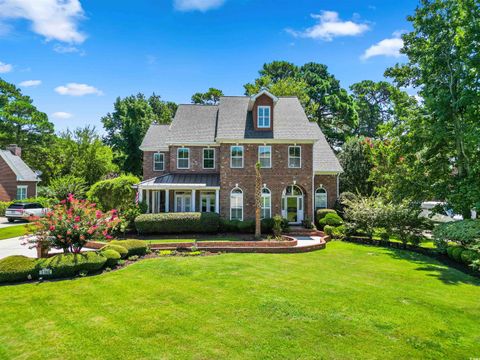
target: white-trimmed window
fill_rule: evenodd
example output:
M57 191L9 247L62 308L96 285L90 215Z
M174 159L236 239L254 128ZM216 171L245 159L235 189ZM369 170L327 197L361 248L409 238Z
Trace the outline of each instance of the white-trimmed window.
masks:
M260 164L261 168L271 168L272 166L272 161L271 159L272 155L271 146L259 146L258 151L258 160Z
M261 204L262 204L261 209L261 217L262 219L271 218L271 193L269 189L265 187L262 189Z
M190 153L189 148L178 148L177 151L177 168L180 169L189 169L190 165Z
M270 128L271 118L271 107L269 106L258 106L257 109L257 127L260 128Z
M243 146L235 145L236 146L231 146L230 158L230 162L231 168L243 168L244 164L244 148Z
M23 200L27 198L27 190L28 186L26 185L21 185L17 186L16 200Z
M316 209L320 209L327 208L328 206L327 195L327 191L322 187L320 187L316 189L315 194L315 207Z
M288 151L288 167L291 168L301 168L301 147L299 146L289 146Z
M231 190L230 199L230 220L238 220L243 221L243 191L239 188L235 188Z
M165 167L164 160L164 154L162 153L154 153L153 160L153 170L156 171L164 171L164 165Z
M203 151L203 169L214 169L215 167L215 149L213 148L204 148Z

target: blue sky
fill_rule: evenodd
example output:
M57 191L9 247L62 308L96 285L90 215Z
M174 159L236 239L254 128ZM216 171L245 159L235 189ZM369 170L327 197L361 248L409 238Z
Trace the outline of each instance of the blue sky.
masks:
M0 77L21 87L23 92L32 97L37 107L48 114L58 130L91 124L101 131L100 117L113 110L113 103L116 97L142 92L148 95L154 92L164 99L187 104L192 94L213 87L221 88L226 95L243 95L243 84L254 79L263 63L275 60L287 60L300 65L312 61L326 64L344 87L365 79L381 80L386 67L405 60L397 53L401 43L399 32L412 29L405 17L413 12L419 1L361 0L330 1L326 0L149 0L126 1L96 0L0 0Z

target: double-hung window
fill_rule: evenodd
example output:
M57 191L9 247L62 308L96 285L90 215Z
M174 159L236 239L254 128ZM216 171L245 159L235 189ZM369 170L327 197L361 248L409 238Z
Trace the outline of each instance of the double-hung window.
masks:
M154 171L164 171L164 154L162 153L154 153L153 160L153 167Z
M190 153L189 148L178 148L177 151L177 168L180 169L189 169L190 165Z
M299 146L289 146L288 151L288 167L291 168L300 168L301 166L301 147Z
M203 151L203 169L214 169L215 167L215 149L211 148L204 148Z
M258 106L257 111L257 127L260 128L270 128L271 118L271 110L270 106Z
M259 146L258 151L258 160L260 164L261 168L271 168L272 166L272 161L271 156L272 158L271 146Z
M321 187L317 189L315 193L315 207L316 209L320 209L327 208L328 204L328 202L327 191L322 187Z
M233 220L238 220L243 221L243 191L239 188L235 188L231 191L230 200L230 219Z
M21 186L17 186L16 200L23 200L27 198L27 187L29 186L23 185L19 185Z
M236 145L237 146L231 146L231 152L230 157L231 161L231 168L243 168L244 164L244 148L245 147Z
M261 218L264 219L271 218L271 193L269 189L268 188L264 188L262 189L261 204Z

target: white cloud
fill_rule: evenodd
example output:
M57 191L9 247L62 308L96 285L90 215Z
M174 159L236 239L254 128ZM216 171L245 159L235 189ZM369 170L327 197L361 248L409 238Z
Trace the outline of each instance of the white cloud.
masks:
M40 85L42 83L41 80L27 80L19 83L19 86L24 87L32 87Z
M81 43L85 40L86 36L78 30L78 22L85 17L81 4L79 0L0 0L0 19L26 19L32 23L32 30L36 33L43 36L48 40L56 40L69 43Z
M199 11L204 12L222 6L226 0L175 0L174 3L175 8L180 11Z
M399 31L393 34L393 38L384 39L368 48L361 57L361 59L365 60L376 56L380 56L393 57L397 58L401 56L400 50L403 46L403 41L400 37L403 32Z
M2 62L0 62L0 73L7 73L11 71L12 71L13 67L11 64L7 64Z
M73 115L71 113L65 112L56 112L51 115L53 118L60 119L68 119L72 117Z
M325 40L326 41L331 41L334 37L349 36L355 36L360 35L370 29L366 23L359 23L352 21L344 21L339 18L339 13L332 11L323 11L319 14L312 14L311 17L319 21L317 24L302 31L296 31L288 28L287 31L294 36Z
M71 53L79 53L80 55L84 55L84 51L74 46L70 45L65 46L60 44L56 44L53 46L53 50L58 53L64 54Z
M103 95L103 92L92 86L86 84L74 83L69 83L63 86L59 86L54 89L57 93L61 95L80 96L88 95L90 94Z

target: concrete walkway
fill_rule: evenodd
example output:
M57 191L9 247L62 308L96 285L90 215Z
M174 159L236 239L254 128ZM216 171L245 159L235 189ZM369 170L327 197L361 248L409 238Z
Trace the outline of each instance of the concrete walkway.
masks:
M300 236L294 236L297 240L297 246L295 247L303 247L320 244L322 240L322 238L317 236L310 236L306 237Z

